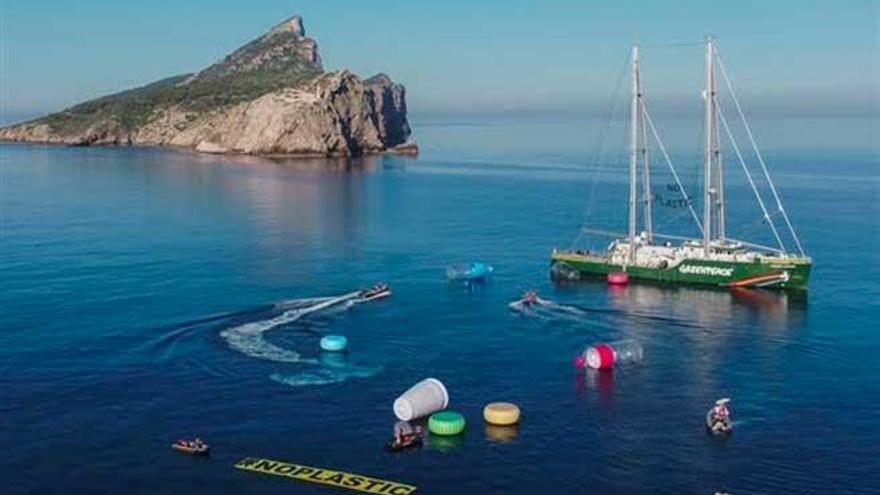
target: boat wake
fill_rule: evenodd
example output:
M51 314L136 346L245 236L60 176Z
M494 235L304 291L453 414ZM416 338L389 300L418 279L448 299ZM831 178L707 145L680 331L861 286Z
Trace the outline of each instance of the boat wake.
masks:
M220 337L224 339L231 348L253 358L270 361L291 363L304 362L316 363L316 360L303 359L299 353L279 347L265 340L262 334L279 326L290 324L310 314L330 309L348 302L357 297L357 293L353 293L331 298L312 298L286 301L279 303L274 307L285 310L279 315L268 319L246 323L220 331Z
M369 367L349 365L343 368L330 368L316 367L293 374L277 373L270 374L270 379L276 382L293 387L315 385L325 385L339 383L343 382L351 378L366 378L374 375L380 371L381 367Z
M511 310L525 316L548 322L567 321L575 323L582 323L589 313L574 306L559 303L541 298L536 298L536 300L530 303L520 300L512 302L508 306Z
M290 325L308 316L320 314L324 316L345 311L357 303L366 302L356 291L347 294L331 297L296 299L277 303L273 308L282 312L274 317L244 323L222 330L219 335L230 348L252 358L267 361L295 365L300 369L293 373L276 372L269 376L274 381L292 386L315 385L338 383L351 378L361 378L371 376L382 369L378 367L367 367L350 364L341 355L336 358L305 358L297 351L280 347L266 340L264 334L269 331L282 326Z
M565 322L578 323L585 323L589 321L595 321L597 317L602 316L620 317L635 320L669 324L684 327L702 328L699 325L673 318L635 313L623 310L602 308L589 308L581 306L559 303L541 298L537 298L534 302L528 303L522 300L511 302L507 307L523 316L534 318L549 323Z

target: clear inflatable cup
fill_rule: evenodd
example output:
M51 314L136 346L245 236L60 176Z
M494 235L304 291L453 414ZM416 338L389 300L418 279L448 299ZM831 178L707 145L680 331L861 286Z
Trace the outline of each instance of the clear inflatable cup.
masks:
M396 417L403 421L407 421L426 416L446 408L449 402L449 395L443 383L434 378L427 378L414 385L401 395L394 401L393 408Z

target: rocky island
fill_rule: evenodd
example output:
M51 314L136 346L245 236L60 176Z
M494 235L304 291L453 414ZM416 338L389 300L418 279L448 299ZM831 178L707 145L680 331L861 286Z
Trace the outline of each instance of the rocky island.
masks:
M383 152L416 153L418 148L410 138L411 131L407 119L404 87L383 73L363 80L349 71L325 72L314 40L306 36L301 16L293 16L214 64L196 73L171 77L134 89L91 100L35 120L0 129L0 140L78 145L132 145L184 147L203 152L257 154L347 156Z

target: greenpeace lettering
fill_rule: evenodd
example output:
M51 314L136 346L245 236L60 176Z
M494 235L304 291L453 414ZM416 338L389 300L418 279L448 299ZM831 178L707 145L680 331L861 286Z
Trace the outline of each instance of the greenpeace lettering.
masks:
M733 272L733 268L726 268L711 266L686 264L679 267L679 272L685 274L706 275L715 276L730 277Z
M349 473L259 458L246 458L236 463L235 468L250 471L328 485L366 493L393 495L408 495L413 493L417 490L416 486Z

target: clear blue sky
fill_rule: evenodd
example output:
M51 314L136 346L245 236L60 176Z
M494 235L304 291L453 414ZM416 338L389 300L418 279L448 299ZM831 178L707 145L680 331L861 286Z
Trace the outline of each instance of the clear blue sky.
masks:
M876 114L880 73L880 32L877 1L678 1L672 2L582 1L460 1L321 0L307 1L253 0L142 0L135 2L92 0L0 0L2 15L0 22L0 101L7 119L45 113L95 96L143 84L165 76L197 70L296 12L304 16L308 34L317 39L327 69L348 67L365 76L382 70L406 85L412 114L524 111L592 111L604 104L632 41L643 45L646 86L656 101L691 98L700 81L701 46L663 48L658 45L698 42L709 32L717 37L726 62L742 91L767 112L821 115Z

